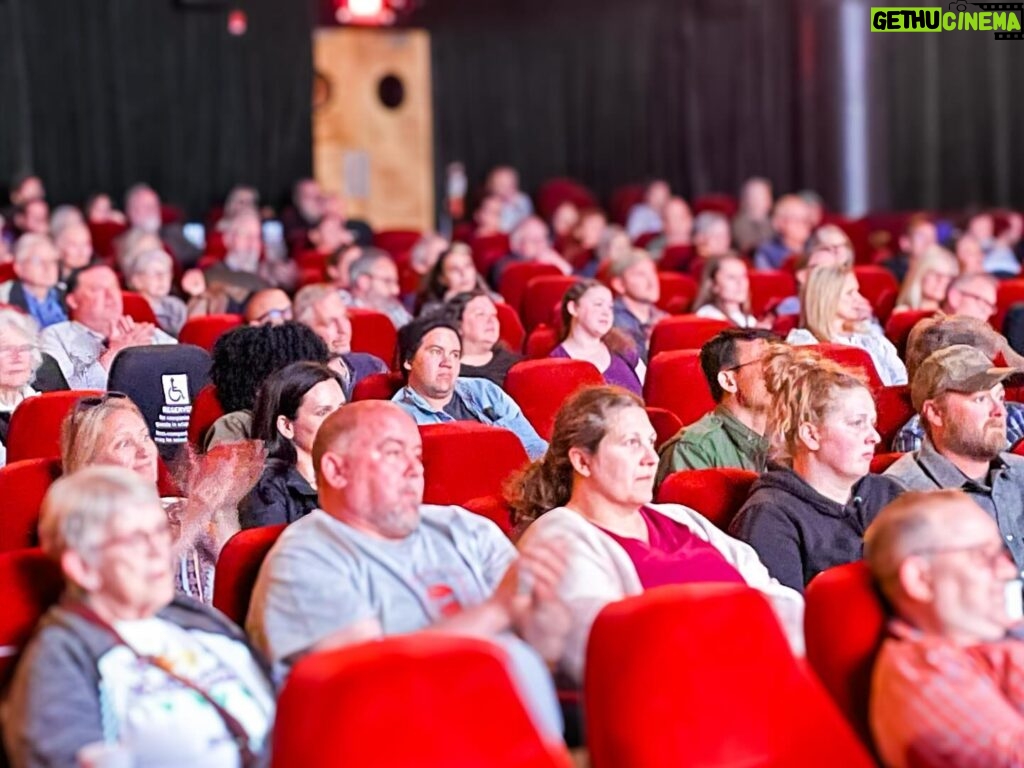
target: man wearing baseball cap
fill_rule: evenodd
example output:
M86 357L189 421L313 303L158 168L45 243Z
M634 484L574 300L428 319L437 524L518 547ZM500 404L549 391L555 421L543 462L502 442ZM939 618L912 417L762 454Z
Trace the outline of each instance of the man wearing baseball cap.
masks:
M1018 368L996 367L984 353L968 345L951 345L933 353L919 365L911 383L911 398L926 433L921 448L900 458L885 473L909 490L962 489L994 519L1019 568L1024 566L1024 458L1004 451L1006 443L1006 412L1002 380L1023 370Z

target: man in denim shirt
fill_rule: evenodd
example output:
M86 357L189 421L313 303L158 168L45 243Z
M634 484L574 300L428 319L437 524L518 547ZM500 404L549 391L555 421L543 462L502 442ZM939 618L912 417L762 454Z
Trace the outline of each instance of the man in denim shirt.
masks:
M402 328L399 334L399 346L403 370L407 377L407 384L391 399L412 416L418 425L462 420L473 421L509 429L518 436L530 458L537 459L547 450L547 444L527 420L518 405L499 387L487 379L475 378L460 379L461 338L457 329L451 322L438 318L416 320Z

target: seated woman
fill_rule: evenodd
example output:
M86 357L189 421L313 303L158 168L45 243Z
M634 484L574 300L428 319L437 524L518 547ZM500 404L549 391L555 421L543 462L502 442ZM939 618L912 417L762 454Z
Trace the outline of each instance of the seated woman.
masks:
M738 327L748 328L758 326L757 319L749 313L750 301L750 286L746 262L735 253L709 259L705 264L701 278L699 291L694 302L695 314L700 317L726 321Z
M629 337L613 326L613 300L611 291L599 281L586 279L578 282L566 291L561 304L563 335L560 343L549 355L553 358L568 358L590 362L601 372L607 383L622 386L638 396L642 394L642 382L646 369Z
M313 443L321 423L345 403L340 377L324 364L298 361L272 374L261 387L257 396L253 413L253 437L264 441L267 455L266 466L260 479L239 505L239 520L242 529L293 522L317 507L316 479L312 456Z
M843 344L858 347L868 352L883 383L888 386L908 383L906 368L894 346L875 325L864 318L867 301L859 292L858 281L850 267L818 267L810 272L802 292L800 327L790 332L786 339L787 343L798 345L809 345L823 343Z
M252 650L244 634L218 611L175 595L171 534L153 484L124 468L94 467L56 481L44 498L40 528L43 550L61 565L66 585L64 598L43 617L17 668L4 712L3 733L9 757L18 766L76 766L76 757L84 746L103 741L124 749L119 765L197 765L230 768L262 761L275 710L274 690L266 664Z
M287 322L277 326L242 326L225 333L214 345L210 375L219 402L225 414L212 425L203 439L203 447L208 450L217 445L252 438L252 411L258 389L269 375L291 363L301 361L329 363L330 355L326 344L311 327L297 322Z
M948 288L959 273L959 267L956 257L948 250L938 245L931 245L911 264L901 287L894 311L919 310L938 310L945 299Z
M658 457L655 447L656 434L638 397L618 387L588 387L571 396L556 415L550 447L544 457L530 465L507 485L516 524L528 526L520 541L521 548L536 540L562 540L567 548L567 567L558 592L571 614L571 624L560 668L577 683L582 682L587 641L594 618L606 604L657 586L700 582L744 583L763 592L771 600L796 650L802 650L802 600L799 594L775 581L750 547L725 534L696 512L678 504L651 504Z
M36 374L43 362L43 356L38 345L38 325L32 318L13 309L3 308L0 312L0 467L6 463L6 446L8 429L13 412L21 402L40 393L33 386Z
M162 501L174 534L174 547L177 558L175 577L179 592L207 603L211 602L214 568L221 548L226 540L238 530L237 515L224 516L224 510L234 510L239 500L258 478L259 464L240 450L215 456L206 473L203 464L196 464L196 472L190 474L191 498L165 497ZM123 393L112 392L99 397L82 398L62 424L61 456L64 475L72 475L92 465L121 466L132 470L153 487L157 487L159 469L157 448L150 435L149 429L138 407Z
M476 291L484 291L495 301L502 301L499 296L489 291L483 279L477 272L470 247L463 243L457 242L443 251L425 277L418 299L419 313L424 314L437 310L446 302L460 293Z
M172 336L177 337L188 316L188 310L183 300L171 294L174 264L172 257L163 248L141 252L127 264L126 282L131 289L140 293L151 307L161 329Z
M777 345L765 357L766 387L771 398L766 431L770 441L770 458L774 463L754 484L746 502L729 526L730 533L752 545L775 579L799 591L820 571L861 558L863 532L881 509L902 491L892 479L869 473L870 464L880 437L875 428L876 410L872 395L861 376L811 351Z
M500 327L496 308L488 293L480 290L459 294L445 304L445 314L459 326L462 342L460 377L487 378L502 388L509 369L522 359L522 355L512 351L500 338Z

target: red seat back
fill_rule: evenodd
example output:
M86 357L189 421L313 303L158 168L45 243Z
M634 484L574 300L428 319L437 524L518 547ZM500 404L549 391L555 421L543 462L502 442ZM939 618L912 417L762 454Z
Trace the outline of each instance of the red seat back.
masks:
M510 248L508 235L504 234L493 235L471 238L470 246L473 254L474 264L481 275L487 276L494 263L510 252Z
M188 432L188 440L195 447L201 446L203 438L215 421L225 414L217 396L215 386L210 384L203 387L197 395L192 404L192 408L189 419Z
M472 422L451 422L439 424L424 425L419 427L423 443L423 460L425 477L424 504L461 504L468 500L482 496L500 494L505 480L529 461L520 439L510 430Z
M627 222L629 213L633 206L643 202L646 186L642 183L632 183L615 188L612 192L608 206L610 221L623 227Z
M397 230L385 230L373 233L373 244L377 247L388 252L394 259L399 260L403 259L422 236L421 232L416 230L395 229Z
M823 343L810 346L823 356L836 362L846 367L862 373L873 392L883 388L883 384L879 374L869 353L861 348L843 344Z
M60 460L56 458L35 458L9 463L0 468L0 499L4 500L0 519L0 553L35 546L39 543L37 531L41 504L49 487L61 474Z
M359 381L354 387L352 397L353 402L364 400L390 400L404 384L401 374L394 372L372 374Z
M362 352L375 355L390 366L394 364L396 354L397 336L397 330L386 314L363 309L349 308L348 313L352 327L352 337L351 348L353 352Z
M886 268L875 265L860 265L854 267L853 271L858 281L860 293L876 308L876 312L882 298L888 292L898 293L899 283L893 274Z
M660 295L657 306L665 311L675 314L682 314L690 311L698 290L698 284L693 278L687 275L670 272L658 272L660 288Z
M552 323L553 319L558 316L560 304L567 290L579 280L575 277L558 274L550 274L532 278L527 285L522 299L521 314L525 331L530 331L542 323Z
M544 276L562 276L560 270L554 265L530 262L519 262L511 264L502 272L499 285L499 292L508 304L522 316L523 305L527 287L532 279Z
M512 366L505 380L505 390L518 404L526 417L543 439L549 441L556 413L567 398L582 387L604 384L603 376L590 362L568 359L524 360Z
M873 474L882 474L896 461L901 458L904 454L900 452L881 452L874 455L870 463L869 471Z
M236 314L221 314L192 317L186 321L179 334L179 342L183 344L193 344L211 352L217 340L225 333L242 324L243 318Z
M888 451L896 435L903 426L914 416L915 412L910 398L909 387L904 385L882 387L874 391L877 415L876 429L879 433L881 439L878 448L881 452Z
M495 305L497 310L500 330L500 339L506 343L513 351L518 352L522 350L526 332L518 313L506 303L498 301Z
M921 320L935 315L933 310L908 310L907 311L893 312L885 323L885 335L895 346L901 358L905 357L909 335L915 325Z
M99 397L103 392L95 390L64 390L44 393L25 400L17 407L12 415L7 436L7 462L11 463L27 459L56 457L60 455L60 439L61 425L81 397Z
M748 497L751 486L758 477L756 472L735 468L710 468L697 470L683 470L668 475L658 489L656 497L658 503L682 504L698 512L722 530L727 531L732 519L738 512Z
M990 320L992 327L1001 333L1007 312L1015 303L1024 302L1024 279L1010 279L999 282L997 289L997 304L995 313Z
M476 514L483 516L495 523L506 535L511 536L513 529L511 517L511 509L502 495L493 494L467 500L461 505L466 509Z
M676 414L669 410L663 408L647 406L645 410L651 423L655 430L657 437L657 445L659 446L676 434L683 427L683 423Z
M151 306L144 296L136 292L122 291L123 309L124 315L132 318L135 322L157 324L156 316Z
M0 690L5 689L13 674L16 663L42 615L59 599L64 583L59 566L38 549L22 549L10 552L0 552L0 583L3 587L3 608L0 612Z
M127 229L127 225L119 222L89 222L88 227L92 236L93 250L96 255L105 259L113 259L115 255L115 242Z
M546 745L536 730L508 673L509 658L498 646L486 640L436 633L416 633L399 635L308 656L298 662L289 675L279 698L273 740L273 768L336 768L341 765L356 768L469 768L476 765L491 768L570 768L564 745ZM394 729L400 722L401 736Z
M813 578L806 588L805 637L808 660L836 704L856 730L865 744L871 744L868 714L871 675L875 659L885 635L886 609L874 586L866 563L860 561L827 569Z
M796 280L790 272L782 270L749 270L750 290L750 303L751 313L756 317L761 317L770 305L797 293Z
M705 211L710 211L720 213L731 219L738 212L738 202L735 196L725 193L710 193L695 198L693 202L693 215L696 216Z
M644 383L644 398L647 405L668 410L674 414L683 425L691 424L716 407L700 365L699 349L664 351L651 359Z
M872 760L819 684L793 656L765 596L743 585L702 584L656 588L607 606L595 620L587 649L584 708L592 768L666 768L678 766L775 766L789 768L872 766Z
M559 343L557 331L546 324L542 324L529 333L526 339L524 347L524 353L528 359L537 359L546 358Z
M685 349L696 350L718 333L733 326L728 322L688 315L680 315L664 319L655 325L650 342L650 358L652 359L660 352Z
M536 198L538 215L547 221L562 202L572 202L580 209L598 207L598 202L594 194L586 187L575 179L561 177L548 180L541 184L537 192Z
M282 524L249 529L238 532L227 541L218 556L213 599L213 605L239 626L244 626L252 593L261 566L270 550L286 526Z

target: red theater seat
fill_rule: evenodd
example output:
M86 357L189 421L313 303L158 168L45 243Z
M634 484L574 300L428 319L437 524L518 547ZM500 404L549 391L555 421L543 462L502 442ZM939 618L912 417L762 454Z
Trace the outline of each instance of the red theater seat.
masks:
M997 306L994 314L990 321L993 328L1002 333L1003 326L1007 312L1013 305L1024 301L1024 279L1011 279L1000 281L997 288Z
M510 252L508 234L496 234L491 236L472 237L469 242L473 255L474 263L478 272L486 277L494 263Z
M399 372L372 374L359 381L354 387L352 397L353 402L364 400L390 400L404 384L404 380Z
M861 348L843 344L822 343L809 346L823 356L853 370L861 372L867 380L869 387L874 391L880 390L884 386L871 357L869 353Z
M805 635L807 659L832 698L866 744L872 744L868 720L868 711L871 676L875 660L885 635L886 611L873 583L866 564L861 561L828 569L813 578L806 588Z
M557 331L544 323L536 328L527 336L524 347L524 354L529 359L539 359L546 358L559 343Z
M397 341L397 330L386 314L363 309L349 308L348 313L352 326L352 337L351 348L353 352L361 352L373 354L390 366L394 364Z
M527 285L522 300L521 312L523 323L526 331L530 331L542 323L551 323L558 314L562 299L567 290L577 282L579 278L559 274L555 275L545 275L532 278Z
M732 327L728 322L688 315L680 315L664 319L656 324L652 333L649 356L653 360L659 352L674 350L697 350L711 338L723 330Z
M676 768L680 766L760 766L775 768L819 768L823 766L866 768L874 763L821 686L792 655L769 603L760 593L743 586L706 584L656 588L605 607L594 623L587 650L584 708L592 768Z
M12 414L7 437L7 462L11 463L27 459L57 457L60 453L60 432L63 421L73 409L80 398L102 396L104 392L95 390L64 390L44 393L23 401Z
M579 209L599 207L596 197L589 189L579 182L570 178L555 178L545 181L539 188L536 197L538 215L546 221L550 220L553 213L562 202L573 202Z
M501 275L499 286L499 292L508 304L522 316L523 305L527 287L533 279L544 276L561 276L562 274L558 268L552 265L529 262L517 262L509 265Z
M56 458L34 458L8 463L0 469L0 497L3 501L0 516L0 552L4 552L36 546L38 542L37 530L42 501L51 484L61 475L60 461Z
M474 513L487 518L496 524L506 535L511 536L513 529L511 517L511 510L502 495L494 494L471 499L462 504L464 508Z
M651 360L644 383L644 399L648 406L665 409L676 415L683 425L691 424L715 408L715 404L700 365L698 349L661 352Z
M875 316L878 316L878 308L886 294L891 293L894 299L899 290L899 284L894 275L884 267L872 265L855 266L853 271L858 281L860 293L876 308Z
M885 324L885 335L896 347L901 358L905 357L907 345L910 333L915 325L923 319L930 317L936 314L931 310L906 310L908 311L892 312Z
M295 664L279 697L273 740L273 768L411 768L572 768L564 746L542 741L508 673L509 658L500 647L486 640L435 633L404 634L307 656Z
M713 193L700 196L695 199L693 203L693 212L694 216L705 211L710 211L720 213L731 219L738 212L738 202L735 196L729 194L719 193Z
M656 497L658 503L682 504L698 512L722 530L726 532L731 521L747 499L751 486L758 477L758 473L737 468L711 468L696 470L684 470L668 475L658 489Z
M131 317L135 322L157 324L156 316L151 306L144 296L136 292L122 291L123 309L124 315Z
M657 437L657 445L659 446L676 434L684 426L682 421L671 411L663 408L647 406L645 410L651 423L655 430Z
M660 296L656 306L672 314L682 314L688 312L691 308L698 291L697 281L687 275L669 272L659 272Z
M213 600L213 605L239 626L244 626L253 589L261 566L270 550L286 526L282 524L244 530L237 533L226 542L217 560Z
M910 398L909 387L904 385L882 387L874 391L877 415L876 429L879 433L881 439L877 449L882 452L888 451L896 435L903 426L914 416L915 412Z
M0 584L3 590L3 608L0 612L0 690L5 689L11 678L20 655L35 629L40 618L59 598L64 585L59 566L38 549L24 549L10 552L0 552ZM0 763L4 760L0 750Z
M373 234L373 245L389 253L393 259L402 260L407 257L409 252L422 236L422 232L415 230L383 230Z
M513 351L518 352L522 350L526 333L518 313L505 302L497 302L495 306L497 310L500 329L500 339L506 343Z
M518 437L510 430L472 422L450 422L419 426L423 444L423 458L425 477L424 502L430 504L461 504L473 498L501 493L503 484L510 475L528 463L529 459Z
M236 314L219 314L193 317L188 319L183 326L179 335L179 342L183 344L193 344L211 352L217 340L222 335L243 323L243 318Z
M523 360L511 367L505 382L505 390L518 404L527 418L543 439L549 440L555 416L564 401L581 387L604 384L604 379L595 366L588 362L568 359Z
M790 272L782 270L749 270L750 292L750 311L756 318L764 315L768 307L797 293L795 277Z
M879 474L883 473L896 461L901 458L904 454L900 452L879 452L874 455L870 463L870 467L869 471L874 474Z
M209 384L202 388L193 402L189 420L188 433L188 440L193 446L198 447L202 445L203 439L209 429L217 419L225 414L217 396L215 385Z

